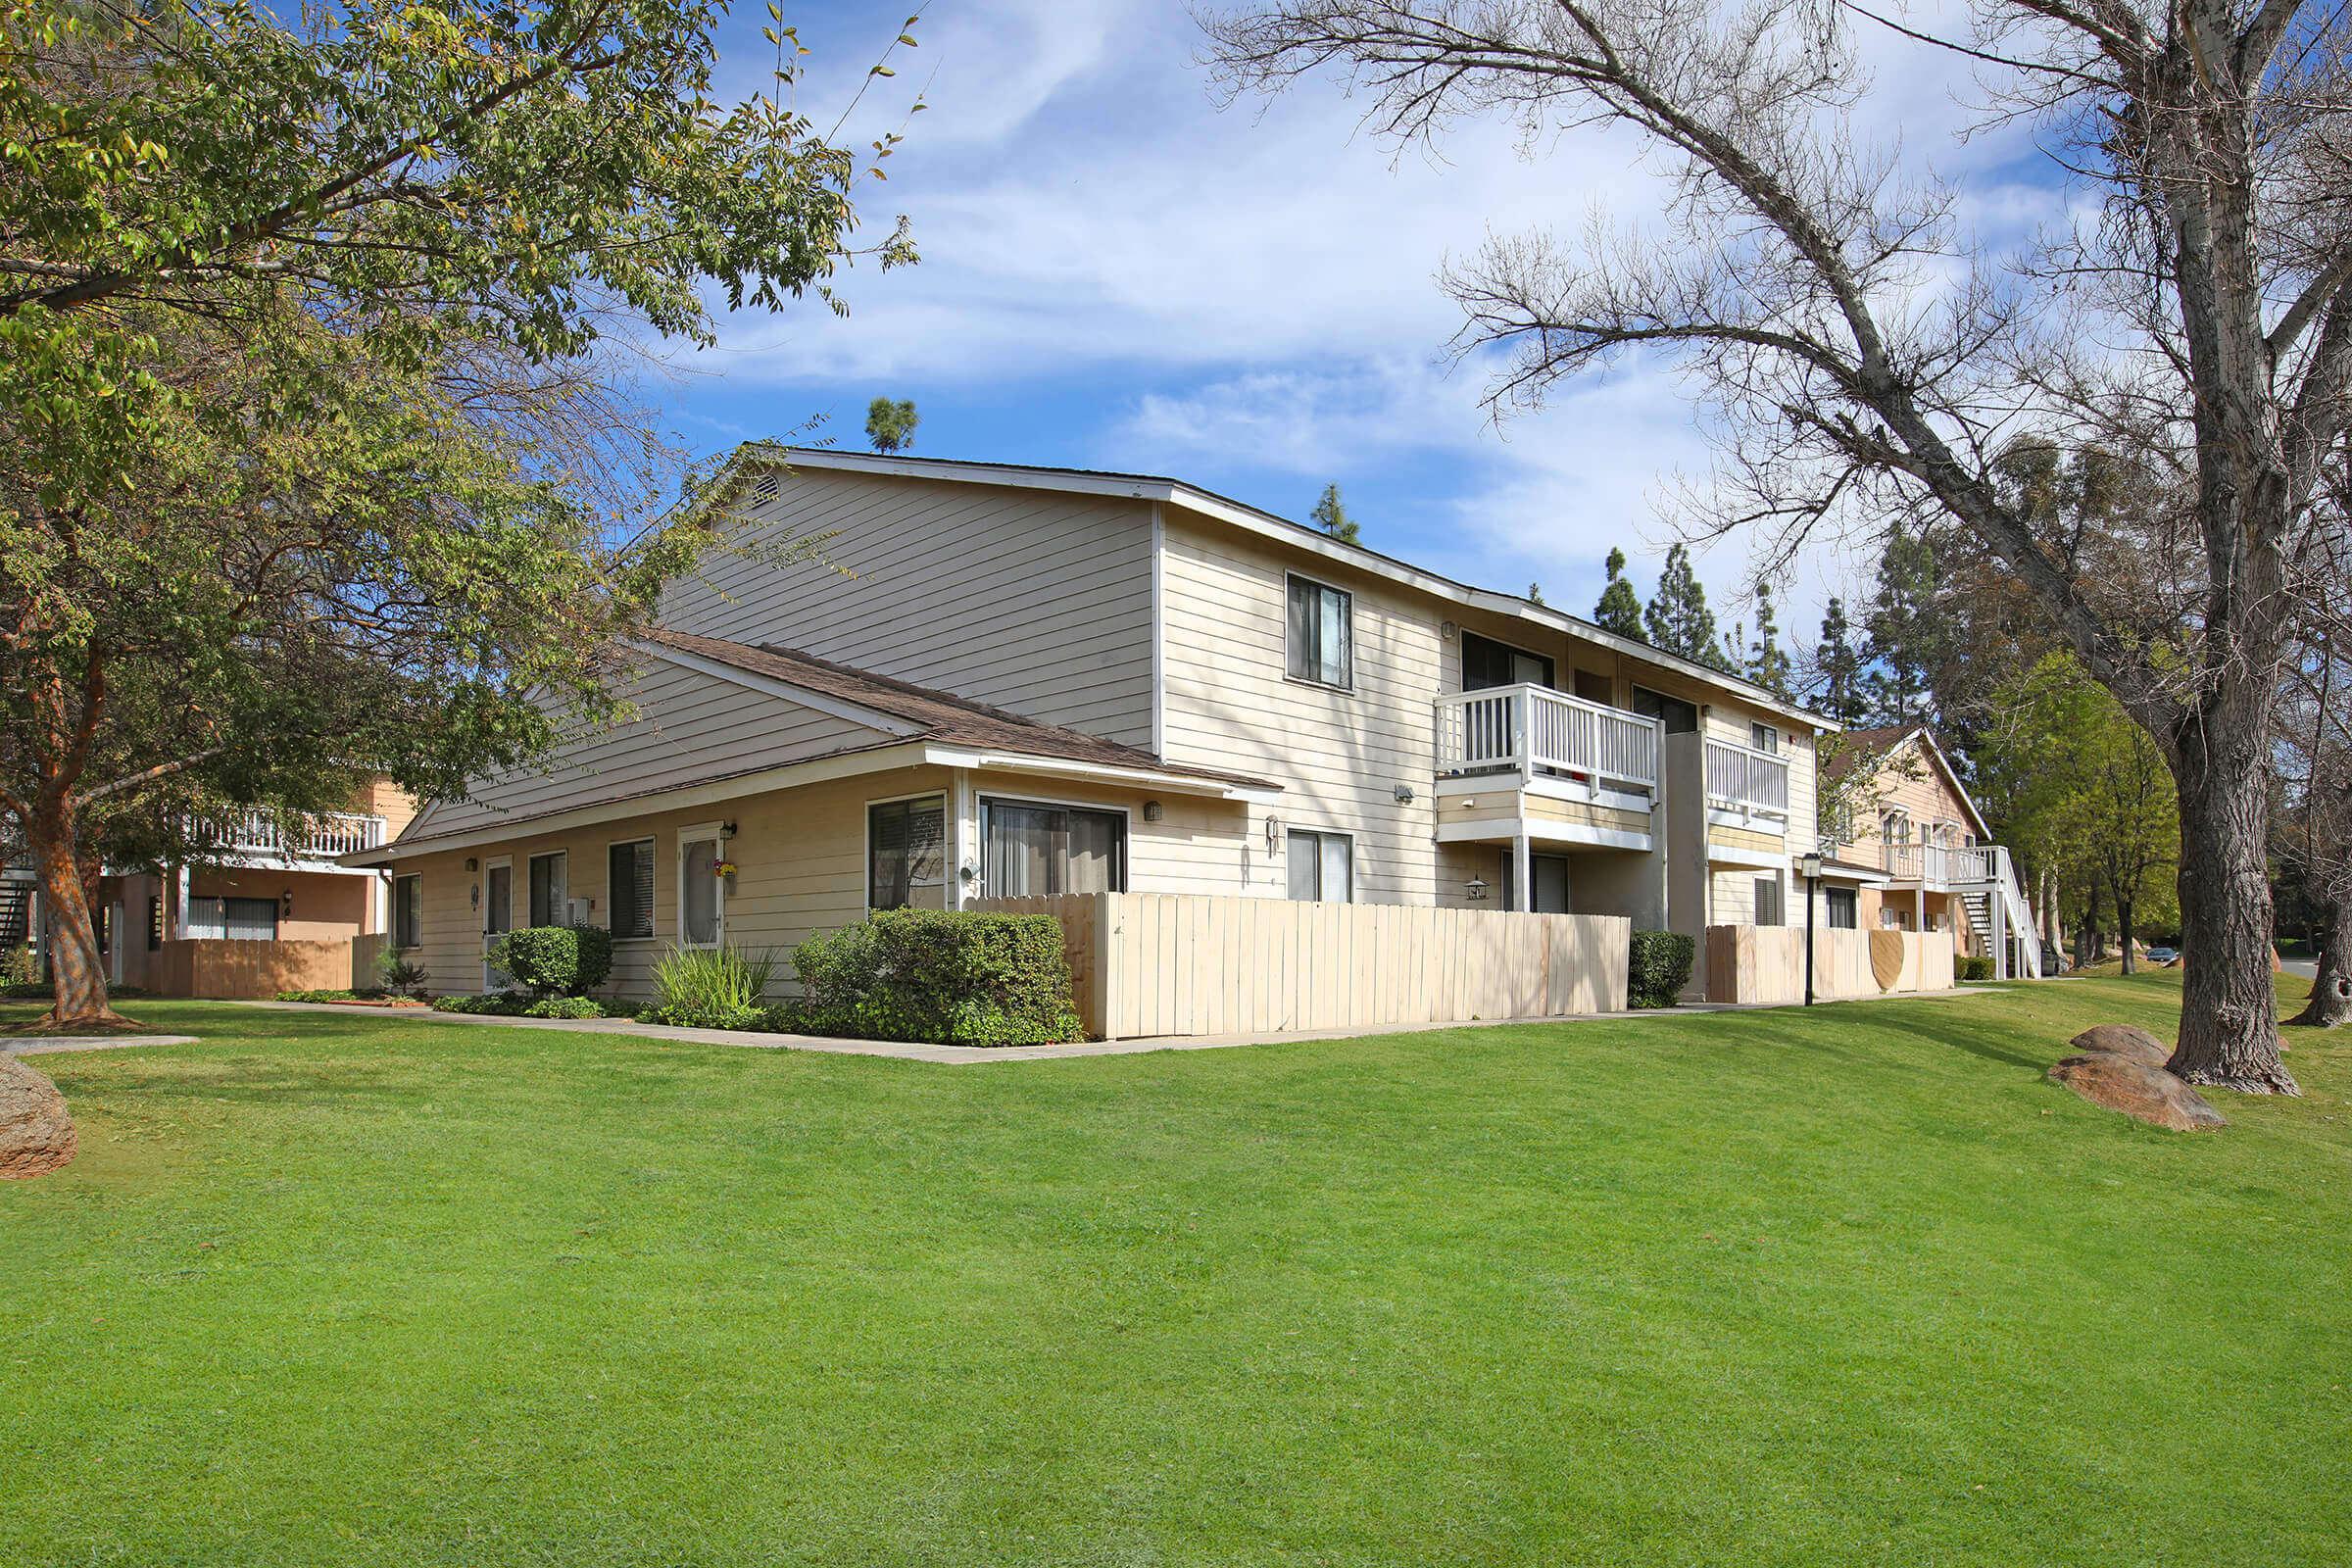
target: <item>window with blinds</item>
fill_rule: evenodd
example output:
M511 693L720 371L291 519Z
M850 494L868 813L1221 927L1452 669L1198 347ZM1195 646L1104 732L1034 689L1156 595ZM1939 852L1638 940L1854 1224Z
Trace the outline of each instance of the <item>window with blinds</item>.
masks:
M1351 596L1344 591L1295 575L1289 579L1288 633L1288 673L1292 678L1342 688L1351 685Z
M1298 830L1288 833L1287 855L1289 898L1298 901L1352 902L1352 839L1343 834Z
M944 904L944 899L917 896L922 891L945 886L945 802L943 796L916 800L876 803L868 807L868 907L874 909L906 907L917 904L932 907Z
M650 838L611 845L609 852L609 885L610 926L614 938L649 938L654 935L655 841Z
M188 937L199 939L254 941L274 941L277 936L278 903L272 899L233 898L197 898L189 900Z
M567 851L533 855L528 860L528 924L534 927L559 925L564 922L568 890Z
M1123 813L1022 802L987 801L982 806L986 889L992 897L1026 897L1125 891L1126 819Z
M1833 929L1855 929L1858 925L1858 893L1852 889L1832 888L1826 891L1826 925Z

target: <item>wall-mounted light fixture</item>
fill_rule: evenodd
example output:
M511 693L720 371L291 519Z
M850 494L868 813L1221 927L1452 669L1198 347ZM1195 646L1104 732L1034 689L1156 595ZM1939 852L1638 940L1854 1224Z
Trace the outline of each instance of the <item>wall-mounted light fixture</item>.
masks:
M1164 818L1164 808L1161 802L1154 800L1149 800L1144 803L1143 809L1144 819L1148 822L1156 823Z
M1396 803L1409 805L1417 798L1412 786L1400 784L1395 787L1394 796Z
M731 840L735 838L738 830L737 823L733 820L727 820L721 823L720 832L721 839Z
M469 857L465 860L465 869L470 873L479 870L478 858Z
M1471 901L1484 901L1489 897L1490 886L1483 878L1472 877L1466 885L1466 894Z
M292 890L289 885L282 891L280 900L281 919L290 919L293 913L292 901Z
M1440 632L1442 640L1451 642L1457 637L1459 629L1456 624L1450 620L1444 620L1441 625Z

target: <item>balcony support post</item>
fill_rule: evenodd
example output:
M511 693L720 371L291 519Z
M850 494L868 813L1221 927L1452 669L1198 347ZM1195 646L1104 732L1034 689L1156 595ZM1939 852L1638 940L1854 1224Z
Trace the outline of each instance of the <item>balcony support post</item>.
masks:
M1532 912L1532 859L1530 839L1523 819L1519 825L1512 842L1513 869L1512 906L1519 912Z

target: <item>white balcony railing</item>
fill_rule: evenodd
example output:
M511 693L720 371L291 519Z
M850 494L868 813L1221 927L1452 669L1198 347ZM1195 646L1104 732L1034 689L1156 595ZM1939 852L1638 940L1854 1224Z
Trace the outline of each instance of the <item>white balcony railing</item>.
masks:
M1917 881L1933 887L1976 886L2000 882L2005 874L2005 853L2000 846L1947 846L1936 844L1891 842L1885 846L1885 869L1897 881Z
M323 859L382 846L386 837L386 821L381 815L338 812L323 813L310 819L307 833L300 822L281 824L266 813L250 810L202 824L195 835L227 852L270 856L283 859Z
M1706 792L1711 807L1786 818L1789 807L1789 762L1783 757L1728 742L1708 738L1703 746Z
M1437 700L1438 768L1446 776L1504 771L1580 777L1596 792L1603 788L1653 795L1657 788L1661 727L1657 720L1578 699L1540 685L1524 684L1444 695Z

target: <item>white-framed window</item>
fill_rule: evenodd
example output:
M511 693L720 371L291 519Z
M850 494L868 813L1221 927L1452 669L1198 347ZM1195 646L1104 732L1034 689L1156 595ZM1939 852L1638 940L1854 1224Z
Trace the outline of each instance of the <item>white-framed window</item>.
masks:
M642 939L654 937L655 840L650 837L611 843L608 848L608 912L610 927L614 939Z
M946 800L942 795L870 802L867 812L867 906L869 910L907 907L919 903L928 907L946 901L926 896L929 890L943 887L946 879Z
M1826 890L1825 924L1832 929L1856 929L1858 925L1858 892L1850 888L1831 888Z
M1352 686L1351 594L1296 574L1288 577L1287 647L1287 673L1290 678L1346 690Z
M1033 801L984 798L980 804L985 893L994 898L1125 891L1128 823L1126 811Z
M277 899L241 897L202 897L189 900L189 917L185 936L196 939L271 942L277 939L280 908ZM107 905L93 909L102 918ZM112 933L103 930L99 933L103 943Z
M568 857L565 851L538 853L529 857L527 864L527 922L532 928L564 924L568 892Z
M421 915L421 878L418 873L397 875L393 881L392 915L393 946L398 949L415 949L420 945Z
M678 944L683 948L715 948L723 944L724 908L724 884L717 868L724 859L722 824L711 823L681 829L677 841L679 892L678 897Z
M1782 898L1782 885L1778 877L1758 877L1754 883L1754 923L1760 926L1779 926L1785 923Z
M1750 723L1750 747L1757 751L1777 756L1781 748L1781 732L1774 726L1759 721Z
M1352 837L1342 833L1294 829L1289 832L1287 848L1288 895L1291 900L1310 902L1353 902Z

